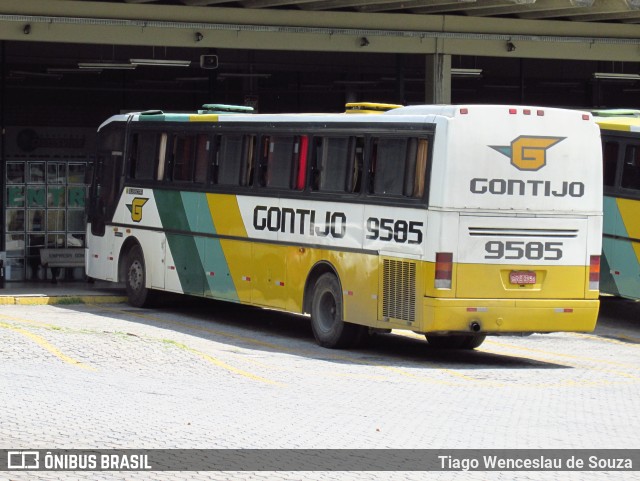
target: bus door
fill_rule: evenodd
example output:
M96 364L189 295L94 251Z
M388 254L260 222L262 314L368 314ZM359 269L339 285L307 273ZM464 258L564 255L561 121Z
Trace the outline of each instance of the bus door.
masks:
M95 236L104 236L106 224L110 222L114 214L122 186L124 138L124 125L107 128L99 134L97 158L94 174L94 180L91 188L90 201L88 207L88 221L91 225L91 233Z

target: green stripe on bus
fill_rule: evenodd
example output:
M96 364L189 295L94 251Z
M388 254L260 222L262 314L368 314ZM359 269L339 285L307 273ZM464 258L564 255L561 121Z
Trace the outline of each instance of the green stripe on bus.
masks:
M170 230L191 231L185 211L185 207L183 203L180 191L158 190L154 190L154 195L163 229Z
M207 234L214 234L216 233L212 218L209 211L209 207L206 195L205 193L195 192L182 192L181 197L188 223L190 227L189 231Z
M215 297L238 301L238 296L219 240L205 237L197 237L187 234L167 234L167 239L182 289L185 293ZM167 230L176 230L198 234L215 234L215 228L210 214L206 195L202 193L156 190L155 197L163 228Z
M178 275L183 292L187 294L192 294L202 296L204 292L207 281L204 274L200 252L195 242L204 242L203 238L197 239L190 235L167 234L167 240L173 259L176 271Z

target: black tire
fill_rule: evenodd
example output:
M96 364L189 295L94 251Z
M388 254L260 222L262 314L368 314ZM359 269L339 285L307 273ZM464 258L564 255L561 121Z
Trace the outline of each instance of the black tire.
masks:
M437 349L466 349L470 350L479 347L484 341L486 337L486 334L474 334L466 335L447 335L443 336L429 335L425 336L429 345Z
M318 344L323 347L337 349L350 347L356 342L363 327L342 321L343 306L342 295L339 282L335 275L326 272L317 281L313 290L311 308L311 323L314 336Z
M126 289L129 305L136 307L145 307L150 305L152 296L150 290L146 286L146 268L144 258L140 245L136 245L129 250L126 257L125 276Z
M486 338L486 334L474 334L469 336L465 336L466 338L463 344L462 349L474 349L478 347L483 343Z

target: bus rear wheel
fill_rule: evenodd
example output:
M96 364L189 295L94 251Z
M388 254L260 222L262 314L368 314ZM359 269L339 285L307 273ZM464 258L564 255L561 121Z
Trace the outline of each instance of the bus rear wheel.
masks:
M314 337L319 345L328 348L346 348L355 344L363 327L343 321L342 316L343 308L342 295L339 282L335 275L328 272L319 277L314 287L311 308L311 321Z
M144 257L141 247L138 244L129 250L126 258L125 277L126 290L129 304L135 307L144 307L150 304L151 298L151 292L146 286L146 271Z
M444 336L428 335L425 336L429 345L437 349L466 349L470 350L479 347L484 341L486 337L486 334L470 334L468 335L448 335Z

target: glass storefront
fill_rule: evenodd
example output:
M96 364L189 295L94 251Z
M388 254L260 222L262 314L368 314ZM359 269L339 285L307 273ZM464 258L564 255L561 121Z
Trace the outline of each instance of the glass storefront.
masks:
M92 148L94 132L80 132L76 129L30 129L15 130L17 140L14 145L7 142L4 187L5 224L4 229L6 258L6 281L42 280L52 276L40 265L40 249L44 247L51 248L84 247L85 233L84 209L87 190L86 175L93 162ZM84 274L82 268L61 270L66 279L82 279ZM23 141L28 130L28 142Z

